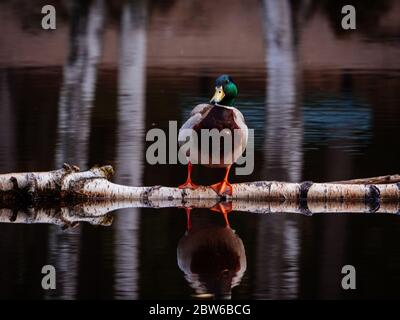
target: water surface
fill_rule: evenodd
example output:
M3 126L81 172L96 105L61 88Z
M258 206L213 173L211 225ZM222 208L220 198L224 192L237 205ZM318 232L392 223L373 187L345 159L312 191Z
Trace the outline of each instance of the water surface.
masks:
M145 132L154 127L167 129L169 120L183 122L194 105L207 101L212 95L214 78L222 73L229 73L239 85L238 105L245 116L248 126L255 130L255 170L250 176L232 177L232 181L275 180L296 181L319 181L340 180L399 172L400 128L400 54L399 3L385 0L380 9L369 3L360 14L360 28L348 35L336 27L337 7L302 0L279 9L275 1L228 1L224 17L216 17L213 1L178 2L143 1L125 3L93 1L87 8L72 1L72 9L54 0L60 15L57 30L48 32L38 29L40 18L30 6L24 6L22 16L10 1L0 4L0 17L5 24L0 40L0 172L50 170L69 162L86 168L96 164L112 164L116 170L115 182L133 185L179 185L185 180L186 168L181 165L149 165L145 159ZM228 218L234 232L227 232L221 215L205 209L193 209L193 228L200 231L188 240L185 211L179 208L117 210L111 226L96 226L85 223L64 231L57 225L0 223L0 298L74 298L196 298L232 286L230 297L234 299L354 298L387 297L397 298L400 281L399 216L386 214L337 214L306 216L286 213L274 214L231 213ZM57 290L44 292L41 287L41 267L52 263L57 269ZM341 267L347 264L355 265L357 272L357 291L344 291L341 287ZM222 172L196 167L193 179L199 183L216 183ZM179 254L186 242L201 249L196 253L185 251L198 275L188 272ZM215 269L210 270L202 263L215 256ZM372 12L376 12L376 28L367 28ZM208 246L210 233L215 234L215 247ZM216 271L232 268L236 271L222 275Z

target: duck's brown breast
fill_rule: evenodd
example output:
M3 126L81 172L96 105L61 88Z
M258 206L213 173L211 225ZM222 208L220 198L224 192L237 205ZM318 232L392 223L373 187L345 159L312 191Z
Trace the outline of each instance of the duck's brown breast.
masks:
M192 128L197 132L199 155L205 154L209 156L208 164L203 162L199 159L200 164L210 167L225 167L235 161L234 152L235 147L234 140L234 130L239 128L235 121L235 116L233 110L222 107L214 106L203 120ZM202 129L209 130L216 129L220 132L223 130L230 132L232 138L232 142L226 154L225 151L225 144L221 135L219 150L213 150L212 139L208 137L209 141L208 146L209 146L208 150L202 150L201 147L203 144L201 131ZM217 156L220 160L216 162L212 158L213 153L218 152ZM203 159L208 157L204 156Z
M216 106L212 108L204 119L194 127L194 130L199 133L201 129L217 129L220 131L224 129L231 129L229 130L240 129L235 122L233 110L226 108Z

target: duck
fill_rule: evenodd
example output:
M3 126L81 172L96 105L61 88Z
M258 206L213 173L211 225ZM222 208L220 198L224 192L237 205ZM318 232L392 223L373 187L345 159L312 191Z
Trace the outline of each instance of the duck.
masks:
M203 103L195 106L191 112L189 117L179 130L178 137L178 141L180 146L186 143L190 144L185 155L188 161L187 168L187 180L177 188L183 189L196 189L200 186L192 182L191 176L193 168L193 164L199 164L203 166L214 168L225 168L225 173L224 177L221 181L210 186L218 195L223 196L228 195L232 196L233 192L233 188L228 178L232 166L245 151L248 141L248 129L243 115L235 106L236 99L238 95L238 87L236 83L230 75L223 74L216 78L215 83L215 92L209 103ZM205 139L202 135L202 130L213 130L224 136L231 136L231 144L225 144L225 140L219 144L211 143L211 154L209 144L202 148L202 140ZM193 136L188 139L188 130L198 137L194 140ZM216 144L217 150L213 149Z

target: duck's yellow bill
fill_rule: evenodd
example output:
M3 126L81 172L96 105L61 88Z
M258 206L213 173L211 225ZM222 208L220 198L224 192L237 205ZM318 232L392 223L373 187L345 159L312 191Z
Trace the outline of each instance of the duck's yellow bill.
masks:
M212 104L213 102L216 103L221 102L222 100L225 96L224 90L223 90L222 86L220 86L215 88L215 93L211 100L210 101Z

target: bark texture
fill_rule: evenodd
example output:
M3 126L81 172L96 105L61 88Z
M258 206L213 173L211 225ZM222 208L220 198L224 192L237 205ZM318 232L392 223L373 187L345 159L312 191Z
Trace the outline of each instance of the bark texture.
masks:
M65 164L62 169L46 172L12 173L0 175L0 194L3 199L21 196L34 199L44 198L50 196L60 199L105 200L139 200L144 202L164 200L168 201L177 200L185 201L193 199L202 200L218 200L222 199L209 186L202 186L195 190L158 186L145 187L139 186L127 186L113 183L109 180L114 172L112 166L95 167L87 171L81 172L78 167ZM294 201L303 200L329 202L353 202L396 201L400 200L400 183L391 181L397 181L398 176L394 175L383 178L370 178L357 180L345 181L338 183L314 183L309 181L298 183L293 183L273 181L261 181L233 184L233 196L227 200L266 201ZM370 185L369 181L379 181ZM391 183L382 183L387 180Z
M219 197L210 187L202 186L195 190L186 190L170 187L157 186L145 187L127 186L113 183L110 180L114 172L112 166L95 167L87 171L81 172L78 167L64 164L63 168L54 171L44 172L12 173L0 175L0 223L46 223L58 225L64 228L74 227L82 221L97 225L111 225L112 217L109 213L116 210L126 208L164 208L168 207L189 208L213 208L221 205L226 209L260 214L275 213L290 213L310 215L317 213L383 213L400 214L400 188L399 175L386 176L329 183L316 183L310 182L292 183L272 181L263 181L233 184L233 197Z

